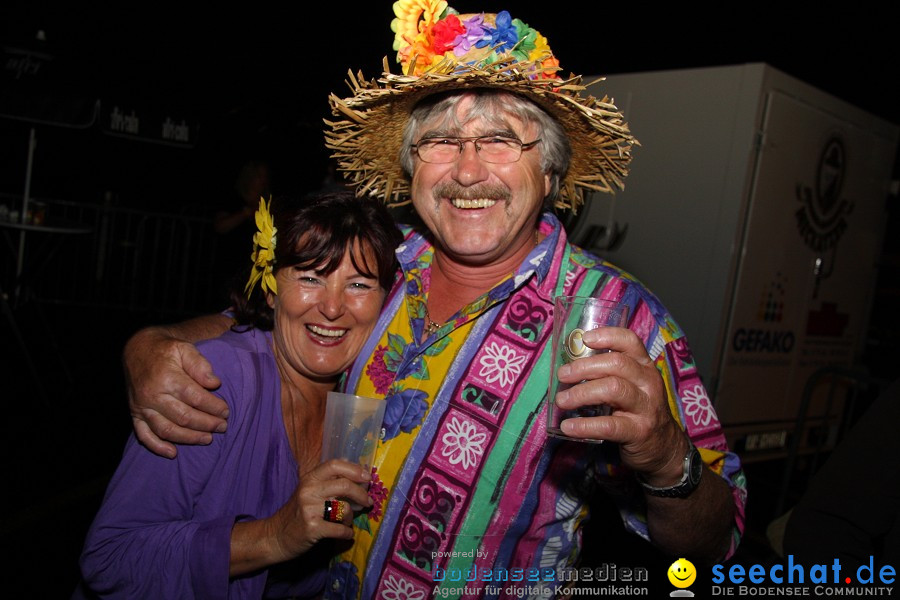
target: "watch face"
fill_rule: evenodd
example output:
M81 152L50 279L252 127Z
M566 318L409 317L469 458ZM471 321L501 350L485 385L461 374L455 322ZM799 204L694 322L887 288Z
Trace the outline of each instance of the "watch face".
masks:
M684 458L684 468L681 481L676 485L668 487L654 487L644 482L640 475L637 475L638 480L648 494L654 496L676 498L684 498L690 495L699 485L703 470L704 464L697 448L692 446L690 453Z
M698 450L694 449L691 457L690 472L690 480L696 485L700 480L703 468L703 462Z

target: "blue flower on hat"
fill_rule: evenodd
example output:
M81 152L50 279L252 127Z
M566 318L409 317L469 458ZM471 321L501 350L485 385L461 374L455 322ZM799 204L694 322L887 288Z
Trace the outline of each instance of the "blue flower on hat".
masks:
M488 26L485 26L487 37L476 43L476 47L481 48L488 46L496 46L495 51L501 53L511 49L518 41L518 35L509 12L504 10L497 14L495 20L496 28L492 29Z

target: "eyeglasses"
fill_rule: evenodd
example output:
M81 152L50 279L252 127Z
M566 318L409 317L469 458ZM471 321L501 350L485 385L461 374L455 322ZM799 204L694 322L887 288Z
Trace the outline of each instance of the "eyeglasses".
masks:
M541 141L540 139L525 143L517 139L492 135L490 136L462 137L444 137L424 139L411 146L421 160L427 163L440 164L453 163L463 151L466 142L472 142L480 158L486 162L498 164L518 162L523 151L531 148Z

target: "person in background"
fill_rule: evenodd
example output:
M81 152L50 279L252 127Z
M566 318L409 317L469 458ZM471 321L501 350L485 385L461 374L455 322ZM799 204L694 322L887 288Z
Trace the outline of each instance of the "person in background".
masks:
M876 575L884 565L900 566L900 461L900 439L894 430L900 419L900 380L896 380L883 390L832 453L814 477L798 503L791 511L784 533L783 545L785 553L794 555L797 562L804 564L832 564L835 559L840 559L841 573L854 579L859 566L874 566L872 575Z
M386 301L384 313L345 381L349 392L386 399L388 405L370 493L374 509L354 523L354 545L331 562L326 598L428 598L440 593L440 573L539 568L551 577L526 585L553 589L561 569L578 564L591 495L607 493L616 501L627 527L666 552L704 565L733 554L743 529L746 484L738 457L730 452L682 331L660 301L632 275L570 244L553 210L577 210L586 190L609 192L622 185L635 141L615 105L583 94L580 77L559 78L559 64L543 35L507 12L461 15L442 1L395 2L395 44L403 75L386 72L377 80L352 77L350 98L330 97L334 119L326 129L326 143L359 195L375 196L394 206L411 201L424 226L406 231L397 253L403 274ZM176 443L208 443L215 431L230 427L227 409L205 390L219 384L215 372L198 357L191 344L222 329L222 317L214 317L138 332L126 346L125 361L131 384L131 409L138 437L152 450L174 458ZM623 302L630 307L627 326L586 331L582 341L591 348L612 350L575 361L559 369L559 380L575 386L548 399L553 296L586 295ZM611 414L563 421L564 433L601 444L547 438L545 418L549 401L566 408L603 404ZM501 597L521 595L521 583L504 588Z
M251 159L242 164L234 181L233 192L214 213L212 224L213 230L216 235L216 247L213 271L213 281L220 288L215 297L222 303L226 302L232 287L238 284L246 261L246 244L255 231L254 215L261 198L269 200L271 192L271 169L266 161L259 159Z
M267 163L261 160L249 160L241 166L235 181L234 187L235 195L232 202L215 214L213 221L213 228L216 233L222 235L228 234L243 224L248 223L253 226L253 217L260 198L268 199L270 192L270 170Z
M231 427L208 446L185 447L176 462L147 453L132 436L87 537L80 563L84 582L76 597L147 598L207 598L316 597L322 592L328 558L337 552L334 542L353 539L351 502L366 508L372 504L361 483L369 483L370 473L344 460L320 461L326 395L356 357L373 328L396 271L393 251L401 239L392 218L379 202L357 200L350 191L304 202L283 198L259 205L252 274L247 284L232 291L234 326L217 338L197 344L222 381L215 395L229 407ZM332 510L323 514L323 502Z

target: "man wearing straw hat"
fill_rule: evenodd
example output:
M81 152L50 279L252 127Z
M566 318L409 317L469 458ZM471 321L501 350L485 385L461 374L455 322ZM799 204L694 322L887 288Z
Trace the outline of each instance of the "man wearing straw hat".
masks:
M425 228L409 228L397 253L402 271L374 333L345 381L348 392L388 399L385 421L370 492L376 506L355 518L354 545L333 560L325 593L335 597L422 598L434 595L448 573L522 573L540 573L539 580L516 585L553 587L560 569L577 563L590 493L605 491L620 505L626 526L670 554L710 563L733 553L743 528L745 483L737 456L729 451L681 330L659 301L633 277L568 243L563 227L549 210L578 209L585 190L608 192L621 188L635 142L615 105L584 94L580 77L563 78L545 37L508 13L459 15L442 0L402 0L394 4L396 43L401 74L386 73L377 81L350 74L351 97L330 97L334 117L325 139L341 169L362 194L374 195L393 205L411 201ZM138 437L152 450L174 457L174 447L155 436L186 443L202 442L223 423L218 400L183 374L212 389L217 381L187 343L223 330L226 319L210 317L170 328L151 328L136 335L125 349ZM554 399L561 408L605 404L612 414L565 421L562 430L571 437L608 442L594 445L546 437L547 391L552 298L559 294L591 296L623 302L629 306L628 327L599 329L583 334L586 346L611 350L563 366L559 379L575 385Z

